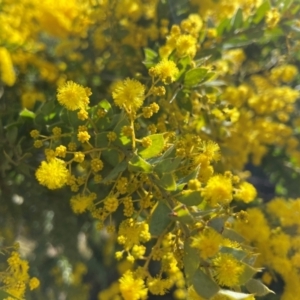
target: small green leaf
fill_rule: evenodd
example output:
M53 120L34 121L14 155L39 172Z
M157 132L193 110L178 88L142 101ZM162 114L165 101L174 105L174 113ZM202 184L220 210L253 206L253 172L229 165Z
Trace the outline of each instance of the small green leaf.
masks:
M38 108L38 113L40 113L44 115L47 115L51 113L55 110L55 105L56 105L55 101L52 100L50 101L43 102L39 109Z
M205 77L208 72L209 71L205 68L194 68L196 69L192 69L186 72L184 79L184 86L187 87L191 87L195 86L201 82Z
M257 259L257 257L261 254L257 253L256 254L252 254L243 259L243 262L251 266L253 266L255 263Z
M113 170L100 182L105 183L109 181L114 179L127 168L128 164L127 161L122 161L122 162L117 164L113 169Z
M155 59L158 55L155 51L149 48L144 48L145 60L151 61Z
M197 178L200 170L200 165L194 169L191 173L184 177L178 180L177 185L178 185L177 188L179 189L183 189L183 188L189 181L190 180Z
M35 113L31 111L29 111L29 110L25 108L18 114L22 117L30 118L34 119L35 117Z
M228 216L219 216L221 217L217 217L212 219L208 222L208 225L214 229L218 232L220 233L223 232L224 228L224 225L228 218Z
M175 221L178 221L184 224L193 224L194 222L194 218L188 209L185 205L178 205L178 206L173 209L173 210L169 215L170 218Z
M234 16L231 21L231 27L234 29L240 29L238 28L242 27L243 21L243 11L240 7L236 12Z
M105 99L103 100L102 100L98 103L98 107L102 108L107 114L110 113L112 113L112 107L110 103Z
M188 282L188 283L192 283L192 279L195 273L199 266L200 261L200 257L197 249L190 246L190 239L184 241L184 254L183 258L184 270L186 278Z
M193 279L193 286L198 295L206 299L210 299L212 297L217 294L220 289L216 282L210 277L203 272L202 270L198 269L195 273Z
M6 132L6 137L10 144L14 144L16 141L18 134L18 128L15 126L8 128Z
M176 189L176 182L174 176L174 174L169 173L165 173L157 182L158 185L168 191L175 191Z
M182 203L188 206L194 206L199 205L202 201L203 200L199 191L195 191L183 190L180 195L176 197L177 200Z
M259 280L251 278L245 285L245 286L250 293L254 294L259 297L264 296L270 293L276 294L271 290Z
M168 158L159 162L159 163L155 165L154 170L156 172L161 174L164 173L170 173L175 171L180 164L182 160L180 157L175 157L177 158Z
M169 207L161 201L158 201L152 212L150 220L149 230L151 234L151 235L158 236L163 233L163 232L168 226L171 222L171 221L168 217L168 216L171 211Z
M160 154L162 151L164 147L164 139L163 134L152 134L154 135L149 135L148 138L150 138L152 142L152 143L149 147L145 148L141 146L137 148L139 148L138 154L142 157L142 158L147 159L154 157Z
M135 154L134 154L132 158L130 160L128 166L129 171L135 172L150 173L152 172L152 168L151 164L150 164L143 159L139 156Z
M252 294L248 294L236 292L228 290L220 290L218 294L219 295L226 296L226 299L235 300L250 300L254 299Z
M222 236L231 240L241 243L245 242L245 241L244 237L243 237L235 231L234 230L229 228L225 228L222 233Z
M101 156L105 162L109 163L110 165L114 167L120 163L121 157L119 152L115 149L107 149L102 151Z
M220 251L221 253L230 254L236 258L236 259L240 261L240 260L244 259L247 255L248 254L244 251L236 249L229 247L221 247Z
M253 18L253 22L256 24L260 23L260 21L264 18L267 11L271 9L271 7L269 1L264 1L257 10Z
M119 120L115 127L113 131L117 134L118 138L114 143L115 144L121 147L126 148L131 145L131 139L128 137L123 135L122 132L122 128L125 126L129 126L130 124L130 123L125 113L123 111L120 115L119 117L118 115Z
M218 26L217 28L217 32L218 36L222 36L223 33L230 29L231 21L231 20L227 18L222 21L221 22Z
M109 141L107 137L108 132L102 132L98 134L96 134L95 141L95 146L98 148L104 148L108 146L109 145Z
M78 117L78 111L73 111L67 110L67 114L69 122L69 124L74 128L75 126L75 128L79 126L79 125L83 125L84 123L84 121L80 120Z
M156 57L157 59L158 54L153 50L149 48L144 48L145 60L144 59L143 63L148 69L155 65L156 64L155 61Z
M242 274L240 275L239 280L239 285L243 285L247 282L259 271L261 270L257 269L256 269L252 267L245 263L241 262L244 267L244 270Z

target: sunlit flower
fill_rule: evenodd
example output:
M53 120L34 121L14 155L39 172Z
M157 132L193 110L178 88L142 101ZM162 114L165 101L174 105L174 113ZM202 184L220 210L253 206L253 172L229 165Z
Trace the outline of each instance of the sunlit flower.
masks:
M224 253L220 253L216 258L212 260L212 262L215 268L215 276L220 285L229 287L233 287L239 285L239 278L242 273L245 267L230 254Z
M138 81L134 79L130 79L128 78L124 80L124 81L116 83L112 96L116 105L120 107L120 108L125 107L134 111L138 110L142 105L144 100L145 86Z
M43 161L37 170L35 175L40 184L50 189L57 189L62 187L66 184L69 173L68 169L66 167L65 162L59 159L54 158L49 161L50 162Z
M89 98L88 98L91 94L90 90L72 81L67 81L64 85L60 86L57 91L57 99L60 104L69 110L73 111L86 108L89 103Z
M139 278L135 279L133 274L131 271L127 271L121 278L119 281L120 283L120 291L124 300L133 300L146 299L147 297L147 288L145 287L143 279Z

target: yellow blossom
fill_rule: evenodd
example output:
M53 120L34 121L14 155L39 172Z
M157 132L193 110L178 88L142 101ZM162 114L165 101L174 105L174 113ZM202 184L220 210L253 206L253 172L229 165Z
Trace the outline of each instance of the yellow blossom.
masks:
M91 92L87 89L80 85L71 81L67 81L64 85L60 86L57 91L57 99L60 104L68 109L72 111L80 109L85 109L89 103L89 98L87 97L91 95Z
M134 79L131 79L127 78L127 79L121 82L117 82L113 91L112 96L114 100L115 104L121 108L125 107L126 108L133 111L137 111L142 105L144 100L145 86L138 81Z
M246 203L248 203L252 201L256 198L257 194L256 190L253 185L247 182L242 182L239 186L239 187L234 197L235 199L240 200Z
M204 231L192 237L191 247L195 248L199 250L200 250L200 254L201 258L206 259L215 255L219 250L222 240L222 236L213 229L211 228L206 228Z
M222 253L212 260L212 262L215 268L215 276L220 285L229 287L233 287L239 285L239 278L242 273L245 267L230 254Z
M180 57L186 56L190 56L192 59L195 55L197 50L196 43L197 45L197 41L193 36L189 35L180 35L178 39L177 40L176 45L177 55Z
M89 208L89 207L93 202L96 198L96 194L94 193L92 193L88 195L81 195L79 194L72 197L70 201L71 207L74 212L74 213L79 214L83 213L85 210Z
M30 290L33 290L39 287L40 283L38 279L35 277L34 277L30 279L29 284Z
M40 184L45 186L50 189L57 189L62 187L66 184L68 176L69 176L69 172L65 165L65 162L59 159L54 158L49 161L50 162L43 161L37 170L35 175Z
M160 80L162 80L164 84L168 84L175 81L179 72L179 71L175 63L176 62L170 61L172 60L163 59L163 60L159 62L156 66L152 67L149 71L149 73L160 78Z
M208 201L211 206L215 206L218 204L227 204L231 202L232 198L232 194L233 190L232 186L231 179L226 177L222 175L215 175L209 179L206 186L203 190L202 192L202 196Z
M135 279L134 275L131 271L127 271L122 277L119 281L120 283L120 291L122 296L124 300L133 300L146 299L147 297L147 288L145 287L143 279L139 278Z

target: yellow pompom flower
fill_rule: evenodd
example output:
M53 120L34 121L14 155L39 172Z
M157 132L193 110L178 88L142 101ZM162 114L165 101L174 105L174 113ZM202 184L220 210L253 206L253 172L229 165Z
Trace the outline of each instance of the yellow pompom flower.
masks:
M231 202L232 198L232 193L233 191L231 179L226 177L222 175L215 175L209 179L206 186L203 190L202 192L202 196L208 201L211 206L215 206L218 204L228 204Z
M58 88L57 93L57 99L59 103L67 109L73 111L86 108L89 103L89 98L87 97L91 95L91 94L90 90L72 81L67 81L65 84Z
M112 93L112 96L114 100L115 104L121 108L125 107L126 108L133 111L137 111L142 105L144 100L145 86L138 81L136 80L127 78L124 81L116 83L114 90Z
M180 57L186 56L190 56L192 59L195 55L197 50L196 43L197 45L197 39L190 35L181 35L177 40L176 45L177 55Z
M147 297L147 291L149 291L145 287L143 279L139 278L135 279L132 272L131 271L127 271L122 277L119 281L120 283L120 291L122 296L124 300L133 300L146 299Z
M201 258L206 259L215 255L216 255L219 250L222 240L222 236L212 228L206 228L204 231L197 235L192 237L191 247L195 248L199 250L200 250L200 254Z
M238 200L240 200L246 203L252 202L255 198L256 198L257 194L255 187L251 184L247 182L244 182L240 184L239 188L236 193L234 197Z
M92 193L88 195L82 195L78 194L78 195L72 197L70 201L71 207L74 213L79 214L83 213L93 202L96 198L97 197L95 193Z
M150 75L156 76L160 78L161 82L162 80L164 84L168 84L175 81L177 76L179 73L179 71L175 63L176 62L170 61L172 60L163 59L163 60L159 62L156 66L152 67L149 71Z
M34 277L30 279L29 284L30 290L33 290L39 287L40 283L40 281L35 277Z
M277 8L273 8L266 13L265 21L267 25L268 28L272 29L272 28L276 27L276 26L280 20L281 16Z
M66 183L69 175L69 171L66 167L65 162L59 159L54 158L49 161L50 162L43 161L37 170L35 174L38 181L41 185L45 186L50 189L57 189L63 187Z
M215 275L216 279L220 285L230 287L238 286L239 284L239 278L242 273L243 272L245 267L230 254L224 253L220 253L216 258L212 260L212 262L215 268Z

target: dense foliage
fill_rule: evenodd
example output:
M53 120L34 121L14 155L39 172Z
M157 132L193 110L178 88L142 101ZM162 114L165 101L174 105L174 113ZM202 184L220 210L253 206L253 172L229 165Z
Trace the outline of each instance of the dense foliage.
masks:
M269 299L295 300L300 293L300 200L299 196L300 150L299 81L300 51L300 2L296 0L273 1L261 0L130 0L62 0L57 2L30 0L0 0L0 225L2 263L0 299L66 299L133 300L143 299L238 300Z

